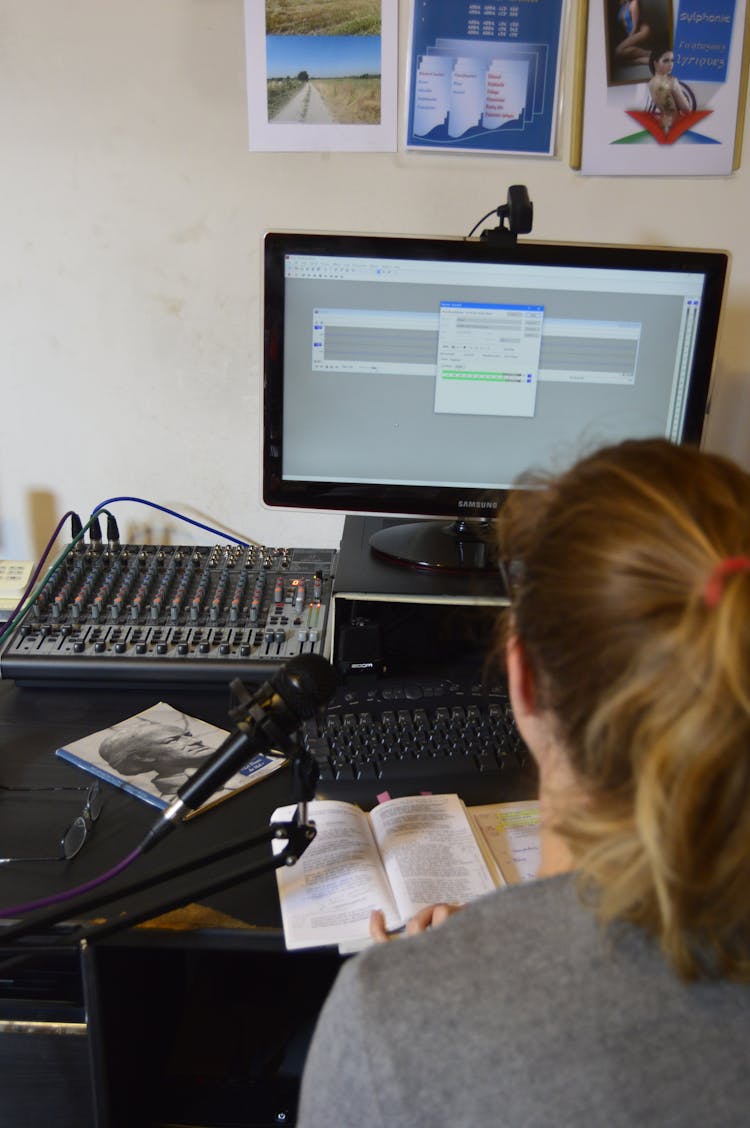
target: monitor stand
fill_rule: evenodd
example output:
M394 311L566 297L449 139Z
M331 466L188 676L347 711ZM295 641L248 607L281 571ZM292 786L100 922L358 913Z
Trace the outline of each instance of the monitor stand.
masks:
M495 571L497 567L497 556L492 537L492 524L488 519L427 520L401 523L385 527L372 534L370 541L371 550L379 557L391 563L434 572L480 572Z

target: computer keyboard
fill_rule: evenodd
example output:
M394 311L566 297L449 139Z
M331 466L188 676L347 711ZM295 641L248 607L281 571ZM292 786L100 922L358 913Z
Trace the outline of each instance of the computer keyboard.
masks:
M536 777L531 758L515 727L505 687L444 678L383 680L362 686L355 682L340 690L326 711L320 732L314 722L308 722L303 736L307 747L316 759L320 772L316 796L356 802L369 809L384 792L390 797L423 792L456 792L471 805L535 797Z

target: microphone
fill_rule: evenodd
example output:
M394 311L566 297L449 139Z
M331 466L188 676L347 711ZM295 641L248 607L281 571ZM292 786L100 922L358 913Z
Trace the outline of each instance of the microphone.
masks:
M179 789L175 797L146 837L141 848L143 852L151 848L186 810L194 811L244 765L250 757L260 751L277 750L286 753L291 745L291 739L303 721L313 717L318 710L329 701L339 680L334 667L319 654L303 654L289 660L274 677L264 684L250 697L239 682L246 698L230 715L236 722L237 728Z

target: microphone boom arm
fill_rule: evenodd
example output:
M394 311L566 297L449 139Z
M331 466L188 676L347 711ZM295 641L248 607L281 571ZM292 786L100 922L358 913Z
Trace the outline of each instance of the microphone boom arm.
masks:
M199 898L221 892L243 880L251 879L265 872L296 863L316 836L315 824L298 821L299 810L291 821L273 823L249 836L226 843L202 858L178 864L122 886L103 902L100 894L93 894L75 903L38 913L16 925L0 930L0 949L7 946L9 940L16 941L45 927L49 927L92 909L100 916L123 899L191 872L197 871L266 842L277 842L286 837L287 845L277 852L248 868L246 864L216 877L199 880L188 891L181 894L165 894L163 900L144 909L116 912L110 909L112 915L102 922L77 927L67 932L45 937L42 947L76 945L82 941L98 939L181 907ZM31 952L36 945L28 944L21 949Z

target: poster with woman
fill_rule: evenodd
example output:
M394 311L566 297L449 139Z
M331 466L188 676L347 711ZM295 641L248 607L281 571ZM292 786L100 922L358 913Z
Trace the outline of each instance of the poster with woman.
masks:
M573 165L589 175L729 175L738 164L737 141L742 110L740 98L744 92L746 0L611 0L589 0L586 27L585 86L582 101L583 122L580 154L573 154Z

